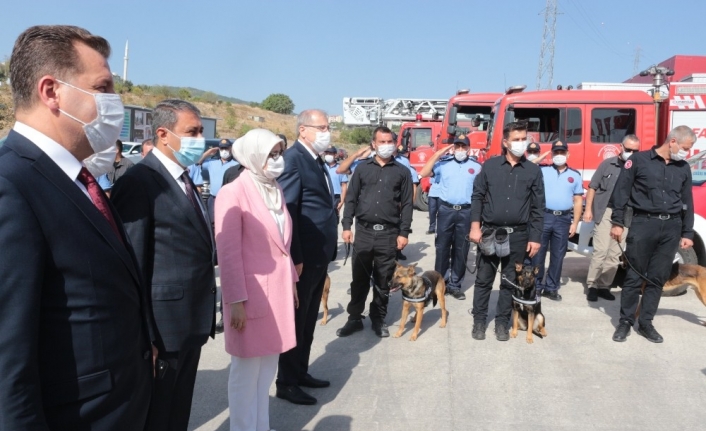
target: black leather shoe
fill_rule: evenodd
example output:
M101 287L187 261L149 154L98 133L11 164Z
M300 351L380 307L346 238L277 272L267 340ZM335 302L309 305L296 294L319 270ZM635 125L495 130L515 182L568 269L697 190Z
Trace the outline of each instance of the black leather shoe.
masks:
M509 339L509 332L507 326L503 324L498 324L496 323L495 327L495 331L496 339L499 341L508 341Z
M430 230L426 231L427 236L428 235L432 235L435 234L435 231L433 230Z
M299 386L303 387L312 388L324 388L330 386L330 382L326 380L317 379L310 375L311 374L306 374L305 377L299 380Z
M615 296L614 295L610 293L609 289L598 289L597 294L598 297L611 301L615 300Z
M362 320L348 320L345 325L341 328L337 330L336 334L340 337L345 337L359 331L362 331L364 328Z
M456 299L459 300L465 300L466 298L465 294L459 289L457 290L447 290L446 294L450 295Z
M644 337L649 341L655 343L663 343L663 338L656 330L653 326L645 326L639 325L637 332Z
M397 256L396 256L398 260L407 260L407 258L399 249L397 252Z
M277 385L276 393L276 397L290 402L294 404L301 405L313 405L317 403L317 399L306 393L298 386L294 385L285 386L283 385Z
M485 333L487 326L485 323L481 322L475 322L473 326L472 333L472 338L476 340L484 340L485 338Z
M587 300L591 302L596 302L598 298L598 289L596 288L590 287L592 288L589 288L586 296Z
M224 332L224 326L223 319L221 316L221 319L216 323L215 328L215 332L216 334L220 334Z
M350 295L351 295L351 290L350 286L347 290L347 294Z
M630 334L631 330L631 325L627 322L620 322L613 335L612 340L618 342L624 342Z
M561 301L562 299L561 295L556 291L548 291L546 290L542 292L542 296L554 301Z
M385 338L390 336L390 334L387 325L383 322L373 322L372 325L372 329L378 337Z

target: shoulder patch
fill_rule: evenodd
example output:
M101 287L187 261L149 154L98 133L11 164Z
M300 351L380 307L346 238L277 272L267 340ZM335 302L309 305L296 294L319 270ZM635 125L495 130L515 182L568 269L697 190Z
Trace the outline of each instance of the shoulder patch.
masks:
M630 159L626 161L624 166L626 170L627 169L630 169L633 163Z
M574 177L570 176L568 177L568 181L569 183L573 183L575 182Z
M468 171L471 174L475 174L475 169L473 168L469 168Z

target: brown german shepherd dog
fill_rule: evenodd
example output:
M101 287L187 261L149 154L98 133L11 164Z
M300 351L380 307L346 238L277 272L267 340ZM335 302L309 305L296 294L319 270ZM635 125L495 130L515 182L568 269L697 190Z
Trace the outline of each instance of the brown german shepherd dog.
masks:
M416 322L411 336L409 341L416 341L420 330L422 321L424 308L431 302L433 302L433 308L439 301L442 315L440 327L442 328L446 327L448 314L445 305L445 298L446 286L442 275L435 271L426 271L420 276L415 275L415 271L416 263L406 267L397 263L396 268L391 283L390 294L398 290L402 290L403 300L402 313L399 330L392 336L397 338L402 335L409 313L410 306L414 305L416 312Z
M706 268L699 265L674 263L669 278L663 288L662 296L678 296L686 293L687 286L691 286L700 301L706 306ZM639 317L641 304L640 302L636 311L636 318ZM644 293L646 282L642 283L641 292Z
M326 325L328 320L328 298L330 290L331 280L327 273L324 285L323 290L321 301L323 308L323 317L320 325Z
M518 330L519 329L527 331L526 341L529 345L533 343L533 332L542 337L546 337L545 320L541 310L541 303L536 291L536 278L539 268L516 262L516 285L513 291L513 298L512 329L509 336L516 339Z

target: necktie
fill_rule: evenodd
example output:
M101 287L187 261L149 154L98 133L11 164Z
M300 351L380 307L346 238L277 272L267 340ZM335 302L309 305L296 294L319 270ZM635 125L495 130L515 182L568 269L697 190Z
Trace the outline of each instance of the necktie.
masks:
M78 179L86 188L93 203L102 214L106 218L112 229L120 240L122 242L124 242L119 232L117 225L110 209L108 201L103 191L91 173L84 167L79 171Z
M197 218L203 223L204 227L208 230L201 207L198 202L195 193L193 184L188 174L188 171L184 171L181 177L184 182L186 194L193 207L197 214Z
M332 198L332 203L333 201L333 192L332 183L328 170L325 166L325 164L321 158L322 157L317 157L317 161L319 166L323 173L328 185L328 190Z

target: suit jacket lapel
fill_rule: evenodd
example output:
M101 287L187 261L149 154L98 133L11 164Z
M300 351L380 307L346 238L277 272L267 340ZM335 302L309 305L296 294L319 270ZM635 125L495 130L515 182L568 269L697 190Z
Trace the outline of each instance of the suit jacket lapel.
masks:
M285 216L284 235L280 235L279 229L272 215L267 207L254 182L250 175L242 175L239 181L244 180L248 200L253 211L258 220L261 220L270 236L278 247L285 253L290 254L282 237L287 238L291 229L289 220ZM286 215L286 204L282 196L282 209ZM278 185L278 189L281 194L281 190Z
M180 209L211 248L213 247L210 231L207 225L211 221L207 220L202 221L197 218L198 216L189 199L181 188L157 157L150 153L142 161L146 166L153 170L155 179L158 183L167 193L176 204L176 206Z
M49 181L75 205L80 210L99 233L115 250L123 261L137 282L141 285L141 279L137 272L135 262L124 244L129 244L118 215L110 203L109 204L123 241L118 238L109 223L87 196L81 190L46 154L40 151L32 165L37 171Z
M332 189L328 188L331 184L329 178L323 171L317 159L313 158L309 152L300 141L297 140L294 147L303 154L304 161L315 174L325 189L325 192L330 195L333 203Z

